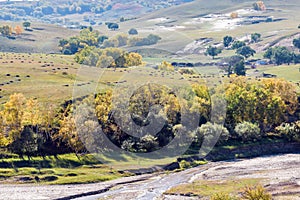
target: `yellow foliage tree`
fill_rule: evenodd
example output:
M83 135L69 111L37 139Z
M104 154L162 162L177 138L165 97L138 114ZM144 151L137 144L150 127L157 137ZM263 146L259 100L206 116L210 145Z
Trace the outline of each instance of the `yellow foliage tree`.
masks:
M95 101L96 109L95 107L96 115L101 123L104 124L107 122L109 113L111 111L112 107L112 91L110 90L108 90L103 93L100 94L99 93L95 99Z
M129 53L125 55L126 65L126 66L130 67L128 66L137 66L142 65L142 57L141 55L137 53L132 52L130 53Z
M254 122L258 123L263 127L278 125L286 120L287 113L293 114L297 107L297 96L295 92L295 89L292 84L288 82L283 80L273 79L268 79L261 81L249 81L243 77L231 78L231 83L226 86L226 97L228 105L227 106L227 124L235 125L234 124L246 121Z
M22 26L17 25L14 30L15 30L16 35L21 35L23 31L24 30L20 27Z
M75 121L71 114L70 116L65 117L64 118L60 123L61 125L58 134L53 135L53 139L58 140L66 144L78 155L79 152L85 149L84 145L81 141L78 134Z
M238 18L238 13L234 12L230 14L230 17L233 19Z
M175 71L174 66L170 65L172 64L166 61L163 61L158 67L159 70L170 71L174 71L174 69Z
M15 94L11 95L9 101L4 104L3 111L0 112L1 116L0 121L0 139L2 142L2 144L8 145L20 138L20 135L26 126L34 126L38 125L42 123L42 119L40 111L39 103L35 100L31 99L27 100L24 95L19 93L20 94Z
M13 94L12 96L11 94L9 101L5 104L4 105L3 115L5 127L8 132L7 139L8 139L8 143L10 143L19 138L21 132L23 127L22 128L22 123L24 111L26 104L26 99L23 94Z
M257 2L253 4L253 8L256 10L261 11L265 11L266 9L266 7L263 1L257 1Z

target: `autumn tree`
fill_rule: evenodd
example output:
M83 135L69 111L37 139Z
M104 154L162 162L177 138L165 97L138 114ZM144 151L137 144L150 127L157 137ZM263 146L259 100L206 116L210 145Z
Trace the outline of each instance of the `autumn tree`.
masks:
M228 126L233 126L238 123L246 121L259 124L263 131L268 127L277 125L285 121L288 114L292 114L295 112L297 103L297 96L295 93L295 88L292 84L288 82L283 80L271 79L264 80L263 82L255 81L247 81L247 79L242 77L232 78L231 83L227 85L226 92L226 98L228 103L227 110L227 117L226 119ZM286 98L290 94L290 99Z
M4 36L6 37L11 36L12 32L12 30L11 26L7 25L6 25L2 27L0 27L0 33Z
M159 70L170 71L174 71L174 66L170 65L172 64L166 61L163 61L158 67Z
M253 4L253 6L254 10L261 11L265 11L266 9L266 7L263 1L257 1L257 2Z
M76 123L71 113L69 115L63 118L60 123L60 128L58 133L53 136L55 140L59 140L62 143L64 143L75 152L75 153L78 158L78 153L79 153L85 150L84 144L81 141L78 134L76 126Z
M40 111L40 105L36 100L30 99L27 100L22 94L15 94L11 95L9 101L5 104L2 113L1 111L2 116L1 131L2 131L1 138L3 144L7 147L13 152L19 154L22 158L22 155L26 155L30 157L36 153L39 146L38 141L39 137L38 132L38 128L42 123L42 119Z
M126 66L138 66L142 65L142 56L140 54L133 52L129 52L131 53L125 54L126 64Z
M6 135L8 143L9 144L19 138L23 127L22 120L23 122L23 117L26 104L26 98L21 94L14 94L12 95L11 95L9 100L8 102L4 104L3 116L7 132L7 135Z
M16 35L18 35L22 34L23 30L21 27L22 26L16 26L14 30L15 30Z

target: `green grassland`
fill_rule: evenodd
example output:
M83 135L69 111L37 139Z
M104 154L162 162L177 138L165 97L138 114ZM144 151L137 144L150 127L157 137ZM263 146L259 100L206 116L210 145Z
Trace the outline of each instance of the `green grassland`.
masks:
M176 161L176 158L147 159L143 159L132 156L118 155L119 159L113 159L108 156L101 155L101 158L88 154L77 157L73 154L66 154L55 156L47 156L46 158L36 157L31 158L31 160L18 158L17 155L11 155L11 158L4 158L0 159L0 183L34 183L39 182L45 184L67 184L88 183L105 181L127 176L134 175L125 170L134 169L147 168L160 165L162 166L170 163ZM102 164L103 161L106 164ZM4 153L6 155L10 155L8 154Z
M0 103L5 103L11 94L18 93L22 93L29 98L35 98L44 103L61 103L65 100L85 96L104 89L108 87L116 87L130 85L137 83L141 84L152 83L157 83L170 86L175 85L191 84L196 82L203 83L221 81L225 81L224 72L220 71L216 66L206 66L194 68L195 72L201 75L182 75L177 72L167 72L156 70L146 66L142 67L122 69L102 69L80 65L75 62L72 56L59 55L53 54L0 53ZM295 83L299 82L299 65L292 65L288 66L258 66L259 72L271 73ZM251 68L248 73L255 72ZM145 60L150 61L147 58Z
M177 194L185 195L205 197L209 197L214 195L223 193L225 194L238 195L238 191L239 192L243 189L248 186L254 186L260 183L263 180L257 179L234 179L230 180L217 180L211 181L198 180L188 184L184 184L182 185L176 186L167 191L165 194L174 194L179 195Z
M122 174L113 169L106 165L103 165L91 155L79 156L79 158L76 157L75 154L67 154L63 155L59 155L56 159L53 155L44 159L40 157L35 157L30 161L17 158L0 159L0 164L3 168L0 168L0 183L38 183L36 182L47 184L70 184L85 183L98 182L110 180L131 175L128 173ZM11 166L10 168L6 168L2 166Z
M200 82L195 77L191 77L186 80L177 72L165 72L147 67L143 67L123 69L109 69L111 68L102 69L80 65L75 62L72 56L52 54L0 53L0 101L2 104L6 102L11 94L18 93L23 93L25 97L38 99L40 102L57 103L61 103L65 100L80 97L91 94L105 88L110 87L118 86L118 84L127 85L131 85L137 82L146 84L147 83L154 82L166 85L171 85L192 82Z

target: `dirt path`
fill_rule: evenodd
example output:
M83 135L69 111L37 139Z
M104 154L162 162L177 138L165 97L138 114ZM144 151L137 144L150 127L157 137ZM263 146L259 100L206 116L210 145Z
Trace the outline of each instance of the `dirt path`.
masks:
M274 194L276 199L281 199L291 194L293 195L293 199L300 199L300 154L288 154L282 155L263 157L243 160L219 162L212 163L176 173L164 174L153 174L122 178L117 180L101 183L78 185L65 185L61 186L55 185L51 186L31 185L1 185L0 190L0 199L36 199L40 200L45 199L57 199L65 197L65 199L78 199L82 200L99 199L138 199L142 200L157 199L183 199L182 197L170 196L164 196L163 193L170 188L176 185L200 179L209 180L216 180L232 178L261 178L265 179L268 190ZM79 198L85 193L84 197Z

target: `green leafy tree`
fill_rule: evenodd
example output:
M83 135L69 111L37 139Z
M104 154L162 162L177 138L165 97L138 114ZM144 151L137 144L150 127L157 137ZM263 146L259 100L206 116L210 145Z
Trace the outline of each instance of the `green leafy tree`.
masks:
M251 41L255 43L256 43L260 40L261 36L262 35L258 33L254 33L252 34L251 35Z
M38 134L34 131L34 127L30 126L25 126L23 130L21 132L19 137L13 141L9 148L11 151L12 152L18 154L22 159L24 154L25 155L26 155L30 161L30 158L38 153Z
M23 27L25 27L25 30L29 30L28 29L31 25L31 23L27 21L25 22L23 22Z
M212 56L213 60L215 57L215 56L219 55L222 51L222 50L216 47L210 46L209 46L206 51L207 54L211 56Z
M223 39L224 48L225 46L226 48L230 46L230 45L233 41L233 37L231 36L225 36Z
M279 46L277 46L273 48L270 48L265 52L264 57L267 58L268 58L277 65L285 64L290 64L293 60L294 55L293 52L292 52L285 47Z
M268 58L270 61L272 58L273 52L273 48L268 48L266 52L265 50L263 57L266 58Z
M248 46L244 46L239 48L238 48L236 52L236 53L241 55L245 57L246 59L250 57L251 56L255 56L253 55L257 52L250 47Z
M232 48L233 49L238 49L244 46L246 46L246 43L242 41L235 41L234 43L233 41Z
M228 64L227 68L226 66L224 70L228 73L228 78L233 72L234 70L236 74L235 68L237 65L238 64L244 61L244 57L239 55L233 55L235 56L228 57L223 60L225 63L229 63Z
M138 32L135 28L131 28L128 32L129 35L137 35L138 33Z
M108 28L112 30L116 30L119 29L119 25L116 23L109 23L108 26Z
M244 62L243 60L239 62L234 65L234 72L237 74L235 75L244 76L246 75L246 71Z
M109 37L102 35L104 36L99 36L98 38L98 42L99 44L103 44L104 41L110 38L107 38Z
M294 39L293 41L293 45L297 48L298 48L300 52L300 38L297 39Z

